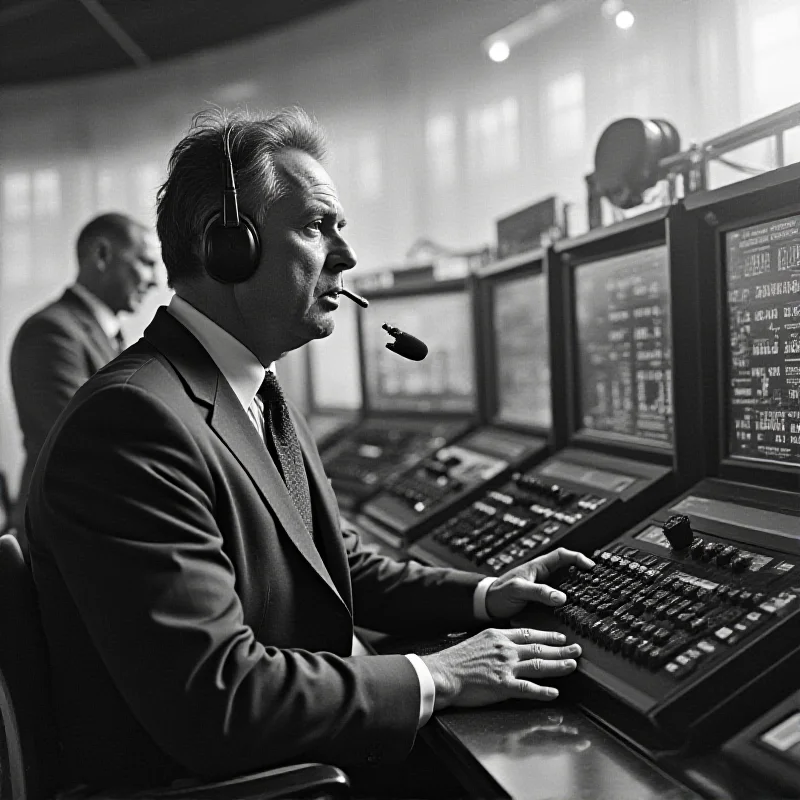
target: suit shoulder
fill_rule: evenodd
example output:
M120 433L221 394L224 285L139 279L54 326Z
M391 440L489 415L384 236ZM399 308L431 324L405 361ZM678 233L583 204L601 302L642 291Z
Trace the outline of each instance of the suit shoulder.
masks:
M24 321L15 335L14 346L18 347L30 343L40 343L44 339L83 339L84 335L81 323L73 308L61 300L57 300L52 302L35 312Z
M136 395L142 400L173 409L179 417L184 409L194 405L177 373L169 362L154 348L141 339L123 354L95 374L79 391L77 399L84 402L97 395L102 394L103 402L120 402L121 397L131 395L130 401L136 402L132 396Z

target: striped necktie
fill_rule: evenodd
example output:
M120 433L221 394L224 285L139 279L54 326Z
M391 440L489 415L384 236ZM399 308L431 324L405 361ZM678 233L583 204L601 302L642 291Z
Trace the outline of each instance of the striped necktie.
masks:
M276 376L272 371L267 371L258 393L264 405L264 436L271 439L282 475L294 503L300 513L309 533L313 536L313 521L308 481L298 438L290 417L288 407Z

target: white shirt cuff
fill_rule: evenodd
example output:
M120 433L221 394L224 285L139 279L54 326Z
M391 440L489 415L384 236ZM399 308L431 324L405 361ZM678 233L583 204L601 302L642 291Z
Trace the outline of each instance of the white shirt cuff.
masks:
M419 682L420 690L420 699L418 729L425 725L433 713L436 693L433 679L428 668L419 656L415 654L405 654L405 656L410 662L416 671Z
M497 578L495 577L486 577L476 586L473 598L473 612L476 619L483 621L489 621L492 619L488 612L486 605L486 599L488 591L491 586Z

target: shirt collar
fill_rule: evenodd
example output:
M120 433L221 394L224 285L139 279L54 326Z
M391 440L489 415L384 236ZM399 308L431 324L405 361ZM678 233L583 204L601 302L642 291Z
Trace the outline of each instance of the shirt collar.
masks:
M89 309L108 338L113 339L120 333L120 324L119 320L112 310L101 300L83 285L76 283L71 286L71 289Z
M259 360L245 345L184 299L175 293L169 304L168 311L192 333L204 347L231 387L245 411L249 409L264 378L266 370ZM274 372L274 363L268 368Z

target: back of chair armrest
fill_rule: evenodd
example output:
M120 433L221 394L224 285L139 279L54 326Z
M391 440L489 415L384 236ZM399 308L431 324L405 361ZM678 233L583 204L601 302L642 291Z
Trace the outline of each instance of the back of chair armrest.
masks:
M51 691L47 650L39 614L35 588L29 566L24 562L19 543L13 535L0 535L0 677L0 709L10 757L10 773L13 798L24 797L28 800L42 800L52 795L60 786L59 748L51 699Z
M93 796L91 800L284 800L291 798L346 800L350 797L350 783L346 774L336 767L315 763L306 763L279 768L212 783L196 783L158 790L147 790L133 794L117 794L105 791L98 796Z

